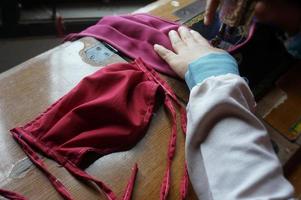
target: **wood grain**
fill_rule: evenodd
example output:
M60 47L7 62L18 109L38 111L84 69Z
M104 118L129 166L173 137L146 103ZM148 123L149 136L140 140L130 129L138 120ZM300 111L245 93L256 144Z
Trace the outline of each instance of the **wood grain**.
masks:
M25 154L12 138L8 130L17 126L22 125L31 120L71 89L84 77L103 67L87 62L82 53L83 49L94 45L97 41L92 38L84 38L78 41L65 43L53 49L27 61L0 75L0 155L1 159L0 168L0 187L18 192L31 199L61 199L48 180L34 165L30 164L23 169L24 162L19 162L27 158ZM167 149L170 132L170 123L164 108L160 107L155 116L146 135L138 145L129 151L109 155L99 159L87 169L88 173L102 180L112 187L112 188L120 198L131 173L132 166L137 162L139 170L134 191L134 199L159 199L160 187L166 165ZM95 187L77 180L55 162L44 157L49 170L65 184L75 199L95 199L106 199ZM172 184L169 199L179 199L179 187L183 172L184 158L184 141L182 133L178 132L177 151L172 170ZM169 83L176 87L180 97L187 100L188 96L186 86L177 80L170 79ZM159 3L153 7L153 12L159 12L161 8ZM117 62L124 61L116 55L110 62ZM189 199L196 199L190 186ZM170 8L165 5L163 13L168 13L165 9ZM19 173L17 177L15 171Z
M0 187L18 192L33 200L62 199L51 185L46 177L34 166L30 164L23 169L22 160L27 158L25 154L12 138L8 130L17 126L22 125L31 120L71 89L84 77L98 70L104 66L90 63L83 57L82 50L96 43L93 38L84 38L74 42L68 42L29 60L0 75L0 159ZM137 161L139 170L134 191L134 199L159 199L160 187L166 165L166 154L168 141L170 134L170 123L166 112L161 105L157 111L145 136L134 148L128 151L112 154L99 159L87 169L88 173L102 180L112 187L112 188L120 198L123 192L131 172L131 168ZM50 159L43 158L52 173L60 179L67 187L75 199L106 199L93 185L74 179L66 170ZM169 199L179 199L179 182L182 177L184 160L184 138L179 128L178 134L177 151L172 170L172 184ZM136 12L147 12L171 20L178 20L172 13L176 10L192 2L188 0L179 0L177 6L170 0L160 0ZM175 90L178 96L184 103L188 101L188 90L183 82L163 76ZM299 184L301 179L301 164L289 180L294 184ZM187 199L196 199L192 187L190 187ZM122 61L121 57L115 56L112 62ZM15 175L16 169L19 174Z

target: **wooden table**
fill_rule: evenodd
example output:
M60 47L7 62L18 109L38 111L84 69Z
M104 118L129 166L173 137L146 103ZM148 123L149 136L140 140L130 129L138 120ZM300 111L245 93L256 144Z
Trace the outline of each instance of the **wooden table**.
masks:
M22 125L31 120L44 110L51 104L71 89L84 77L100 69L105 63L99 65L88 61L81 52L98 42L92 38L84 38L74 42L67 42L25 62L0 75L0 156L1 160L0 167L0 187L18 192L31 199L61 199L48 180L28 159L17 143L13 139L8 130L17 126ZM131 173L131 167L137 162L139 166L139 170L134 191L134 199L158 199L160 187L166 164L166 158L167 146L170 133L170 126L166 111L161 106L152 121L146 136L132 149L128 151L109 155L99 159L85 171L109 184L119 197L121 196ZM104 197L97 189L74 178L63 168L51 160L44 158L51 172L61 180L68 188L75 199L99 199L99 196ZM169 199L179 199L179 186L183 171L184 155L184 140L179 127L177 146L177 150L172 169L172 182ZM190 3L190 0L181 0L176 4L169 0L160 0L136 12L148 12L167 19L178 20L172 13L176 10ZM174 88L181 99L187 101L188 93L186 86L179 81L165 77ZM298 190L298 195L300 195L301 164L299 163L290 176L290 180ZM196 199L191 186L187 199ZM110 62L123 61L116 54Z

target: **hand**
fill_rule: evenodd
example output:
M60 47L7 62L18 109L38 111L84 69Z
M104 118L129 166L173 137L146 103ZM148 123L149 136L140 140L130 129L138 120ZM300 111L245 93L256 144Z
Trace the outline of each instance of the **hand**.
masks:
M300 31L301 19L301 8L300 3L289 3L288 1L278 0L261 0L256 3L255 10L255 15L261 22L272 23L278 26L289 33L294 34ZM222 0L207 0L204 20L204 24L207 25L211 24L214 18L215 13L221 1Z
M184 79L185 74L188 68L188 65L192 62L203 56L207 55L208 53L221 52L226 52L222 50L212 47L206 39L202 37L199 33L193 30L189 30L188 28L181 26L177 32L173 30L169 32L169 37L173 48L175 52L172 51L160 45L156 44L154 45L154 49L162 59L164 59L170 66L180 77Z

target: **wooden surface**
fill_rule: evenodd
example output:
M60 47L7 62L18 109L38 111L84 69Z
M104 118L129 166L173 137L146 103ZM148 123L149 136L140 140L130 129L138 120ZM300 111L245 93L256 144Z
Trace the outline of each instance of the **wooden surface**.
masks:
M0 169L0 187L18 192L31 199L61 199L48 180L28 159L19 146L12 138L8 130L17 126L22 125L36 117L41 112L76 85L82 78L98 70L102 67L91 63L87 63L82 53L84 49L98 42L90 37L78 41L65 43L14 68L0 75L0 156L1 160ZM102 180L112 187L113 191L120 197L124 191L134 163L138 162L139 170L134 191L134 199L159 199L160 187L166 165L166 155L170 130L169 119L161 106L153 119L146 135L138 145L130 151L112 154L99 159L87 169L88 173ZM51 172L59 178L68 188L75 199L100 199L106 199L99 191L90 185L74 179L66 170L50 159L44 158ZM179 186L183 171L184 159L184 140L181 132L179 131L177 143L178 147L172 170L172 184L169 199L179 199ZM187 98L186 86L174 80L168 82L183 92L179 95ZM189 199L195 199L190 186ZM112 62L123 61L117 57L112 58ZM152 11L162 10L155 6Z
M27 197L31 199L61 199L58 195L44 175L34 166L30 163L24 153L12 138L8 130L16 126L21 125L29 121L43 111L51 104L60 97L65 94L73 87L84 77L103 67L101 66L93 66L84 62L79 52L84 48L92 43L98 42L91 38L87 38L74 42L68 42L52 50L30 60L1 75L0 80L1 85L0 90L1 98L0 155L2 159L1 166L0 180L1 184L0 187L19 192ZM161 107L152 121L148 132L141 142L134 148L129 151L106 156L98 160L86 170L91 174L109 184L119 197L121 196L131 173L131 168L136 161L139 166L139 172L135 188L134 199L144 199L148 197L151 199L158 199L160 185L164 172L166 164L166 152L170 133L169 120L163 108ZM70 190L75 199L98 199L99 193L98 191L76 180L71 176L61 167L54 162L45 158L46 163L54 174L62 180ZM177 153L173 167L173 178L172 191L170 195L170 199L177 199L179 188L179 182L182 175L184 161L182 148L178 148ZM178 147L184 147L183 136L179 130L179 134ZM115 56L114 61L121 61L123 60Z
M301 95L300 91L301 81L301 70L300 66L296 66L287 73L281 77L281 78L277 83L277 88L282 91L283 97L280 105L275 108L265 117L266 121L270 124L280 132L287 138L292 141L296 140L300 137L301 131ZM286 113L289 112L289 115L284 115L281 113Z
M258 104L257 110L257 114L262 117L267 129L272 136L272 140L277 140L278 144L283 145L279 155L281 162L288 162L284 167L285 174L289 180L294 185L296 192L296 196L301 200L301 161L300 157L301 153L300 144L300 131L301 109L301 95L300 91L301 81L301 62L299 61L291 67L289 71L279 78L279 79L276 83L274 88L270 90ZM291 160L287 159L292 156ZM297 127L298 123L300 127Z
M78 41L65 43L45 53L27 61L0 75L0 156L1 160L0 167L0 187L18 192L31 199L61 199L48 180L28 159L21 149L12 138L8 130L17 126L22 125L35 117L72 88L84 77L94 72L104 66L87 62L82 53L84 49L98 42L91 38L84 38ZM87 169L88 173L102 180L112 187L118 196L121 196L131 172L131 168L137 161L139 170L134 191L134 199L159 199L160 186L166 165L166 155L168 140L170 133L169 119L164 109L160 107L152 121L149 129L146 135L138 145L129 151L125 152L112 154L99 159ZM66 170L50 159L44 158L49 168L68 188L75 199L100 199L105 199L97 189L72 177ZM184 140L180 129L178 133L177 151L172 170L172 184L169 199L179 199L179 182L182 176L184 159ZM138 12L148 12L167 19L178 20L172 12L188 4L189 0L176 1L162 0L137 11ZM168 79L169 83L175 88L177 94L183 101L187 101L188 93L186 86L176 80ZM301 178L301 167L299 163L290 175L290 180L297 188ZM188 199L196 199L190 186ZM123 61L116 55L111 62Z

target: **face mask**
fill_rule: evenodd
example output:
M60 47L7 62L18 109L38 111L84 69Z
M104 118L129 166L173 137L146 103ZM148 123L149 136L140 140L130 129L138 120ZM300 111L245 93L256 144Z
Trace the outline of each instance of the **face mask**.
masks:
M118 63L107 66L93 74L84 78L79 84L68 93L52 105L38 117L24 126L12 129L11 132L14 138L20 145L24 151L32 161L48 178L54 187L61 195L65 199L71 200L72 198L70 194L61 182L48 171L47 167L37 154L33 149L37 149L50 158L51 158L67 169L71 174L77 178L94 182L105 194L108 199L117 199L112 190L104 183L92 177L83 170L100 157L115 152L124 151L130 149L136 145L145 134L147 130L159 96L164 96L164 105L170 113L172 118L172 131L169 143L168 152L167 167L161 188L160 199L166 199L168 193L170 182L170 170L175 151L176 139L176 112L174 104L181 108L182 127L183 133L186 128L186 115L185 110L179 103L171 88L159 77L155 71L147 68L140 58L131 63ZM131 198L134 183L138 168L136 164L132 170L132 175L127 185L122 199L127 200ZM181 197L185 198L187 189L188 177L185 169L181 190ZM0 189L0 193L4 196L15 194Z
M153 44L160 44L172 50L172 47L168 35L169 30L176 30L179 28L179 24L161 19L157 17L146 14L133 14L135 15L113 16L108 16L104 17L96 24L79 33L68 35L64 40L75 40L81 37L90 36L105 42L116 48L121 53L132 59L142 58L148 67L154 69L159 72L170 76L177 77L175 73L164 60L159 57L153 49Z

